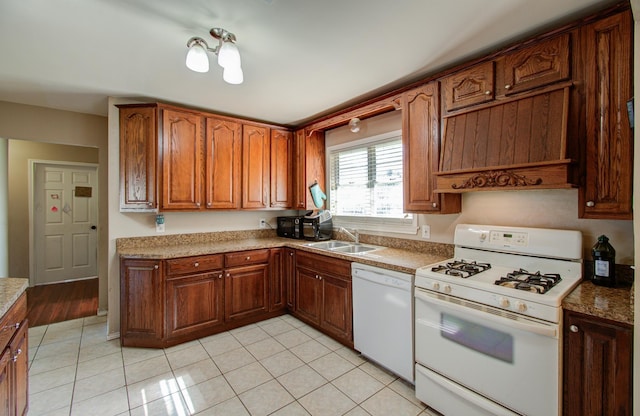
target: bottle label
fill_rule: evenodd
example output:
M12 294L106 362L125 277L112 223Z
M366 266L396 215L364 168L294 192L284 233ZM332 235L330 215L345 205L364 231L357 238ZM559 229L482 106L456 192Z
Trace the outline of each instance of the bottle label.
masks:
M608 277L610 276L609 269L609 262L607 261L599 260L595 260L595 275L597 276L604 277Z

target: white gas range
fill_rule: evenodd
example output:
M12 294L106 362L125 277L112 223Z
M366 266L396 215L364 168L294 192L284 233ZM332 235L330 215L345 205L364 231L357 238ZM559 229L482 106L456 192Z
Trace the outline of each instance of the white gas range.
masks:
M447 416L466 415L555 415L560 413L561 381L561 342L562 300L582 279L582 234L577 231L462 224L456 226L454 258L416 270L415 283L415 321L416 397Z

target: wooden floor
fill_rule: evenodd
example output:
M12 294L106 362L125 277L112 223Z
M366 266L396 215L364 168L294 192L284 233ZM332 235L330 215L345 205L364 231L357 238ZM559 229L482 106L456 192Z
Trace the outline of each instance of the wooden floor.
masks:
M29 326L33 327L67 320L96 315L98 307L98 278L70 282L36 286L27 289L27 299Z

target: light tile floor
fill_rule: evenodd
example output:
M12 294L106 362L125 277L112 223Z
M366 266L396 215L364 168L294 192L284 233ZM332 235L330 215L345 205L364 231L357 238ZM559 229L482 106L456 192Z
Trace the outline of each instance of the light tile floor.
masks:
M166 349L121 348L119 339L106 341L106 317L90 317L29 329L29 386L30 416L49 415L98 416L185 415L322 415L376 416L399 415L438 415L415 398L413 387L363 358L358 354L289 315L285 315Z

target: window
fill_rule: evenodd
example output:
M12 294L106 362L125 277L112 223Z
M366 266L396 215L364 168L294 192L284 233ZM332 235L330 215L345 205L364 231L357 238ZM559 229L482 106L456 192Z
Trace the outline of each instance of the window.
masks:
M413 216L403 212L403 165L401 131L393 132L336 146L329 148L329 208L337 225L376 230L389 230L415 233L416 229ZM402 226L407 227L402 231Z

